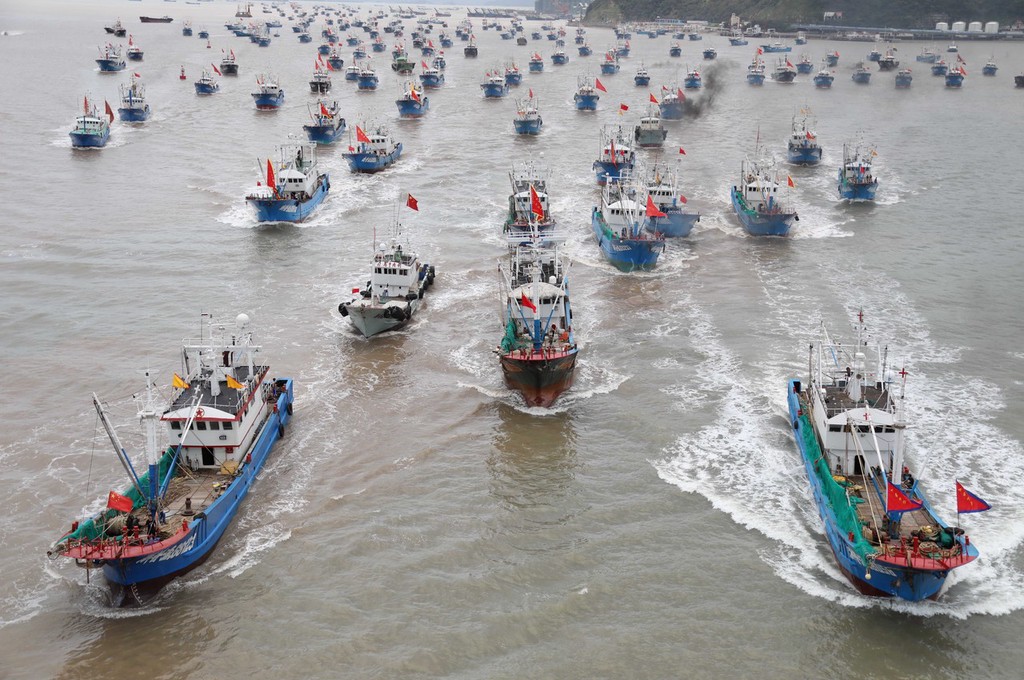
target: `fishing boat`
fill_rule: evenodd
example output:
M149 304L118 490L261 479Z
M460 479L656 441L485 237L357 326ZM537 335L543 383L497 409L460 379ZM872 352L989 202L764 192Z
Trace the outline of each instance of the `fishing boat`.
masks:
M129 35L128 46L126 53L127 59L133 61L142 61L144 56L143 50L134 43L133 36Z
M474 58L478 57L478 48L475 41L475 37L471 36L469 40L469 44L464 47L464 56L468 58Z
M109 43L100 49L100 58L95 60L101 72L117 72L126 69L126 62L122 52L121 46L115 46Z
M695 32L691 32L687 34L688 40L693 41L701 41L704 37L699 33Z
M958 47L955 43L951 43L947 46L946 51L948 53L958 53Z
M328 105L321 99L311 106L307 106L310 117L310 122L304 125L303 128L310 142L314 142L319 145L332 144L346 131L346 120L339 115L339 106L337 100Z
M834 81L834 76L827 64L826 61L813 79L814 87L821 89L830 89Z
M415 62L409 58L408 54L403 51L399 55L394 57L391 66L392 70L400 74L409 74L413 72L415 68Z
M197 95L211 95L219 92L219 81L213 75L210 70L203 69L200 78L194 82L195 91Z
M332 48L331 52L327 56L326 61L330 69L337 71L341 71L344 67L344 60L337 48Z
M879 71L892 71L898 69L900 63L895 56L895 48L889 48L878 61Z
M367 52L364 45L360 44L353 50L352 57L354 61L362 60L367 58ZM328 55L333 47L332 45L328 44L320 45L319 52L323 55ZM403 54L405 53L399 49L399 53Z
M839 170L837 188L840 198L855 202L866 201L873 201L877 190L878 180L874 175L872 169L873 158L878 154L873 150L865 151L860 144L844 144L843 157L843 163Z
M669 56L675 58L681 57L682 49L679 43L671 43L669 50Z
M516 87L521 84L523 75L521 71L515 63L510 63L505 65L505 82L510 87Z
M118 117L123 122L144 122L150 117L151 110L145 96L145 88L138 78L136 73L130 77L129 83L120 85L120 97L121 105L118 109Z
M634 82L637 87L645 87L649 85L651 78L648 71L642 63L634 77Z
M368 65L364 65L360 70L357 77L357 89L361 91L372 91L377 89L379 82L379 78L373 69Z
M685 114L685 103L686 99L682 89L677 87L677 89L674 93L663 86L663 93L662 98L659 104L660 115L663 120L681 120Z
M729 38L729 42L731 46L746 46L750 43L743 37L742 33L735 31Z
M949 69L947 63L942 59L940 59L931 65L931 72L933 76L937 76L944 77L947 73Z
M507 262L499 263L502 299L501 318L503 334L500 344L495 348L507 387L521 395L527 406L548 408L573 384L578 352L573 325L569 289L569 266L565 264L557 246L542 248L525 239L511 246Z
M232 48L227 54L223 56L220 65L220 71L225 75L238 75L239 66Z
M188 20L184 20L182 27L182 35L185 37L191 37L193 34L193 30L191 22Z
M631 272L636 270L649 271L655 268L659 257L665 251L665 236L661 233L648 233L644 225L648 216L664 216L656 208L644 188L633 175L632 169L621 172L616 182L610 182L602 189L601 206L592 209L592 228L596 239L606 259L621 271Z
M794 82L798 72L794 65L789 61L788 57L784 58L780 58L772 74L773 81L785 84L790 84Z
M356 140L354 144L350 143L347 153L343 154L353 172L362 173L373 173L381 171L393 165L400 157L403 150L403 144L394 140L386 126L382 124L376 126L367 134L359 125L355 127Z
M285 90L279 86L276 76L265 74L261 74L256 78L257 88L252 94L257 110L276 110L283 104L285 97Z
M982 74L985 76L994 76L997 74L998 68L997 64L994 62L994 58L990 58L982 67Z
M898 71L895 77L895 87L898 89L906 89L911 87L913 78L912 72L910 68L905 68Z
M713 60L717 58L718 54L716 48L710 47L703 50L702 54L703 60Z
M119 18L112 25L104 27L107 34L112 34L116 37L124 37L126 33L126 29L123 25Z
M526 241L544 246L563 241L565 236L555 233L556 222L549 209L548 180L548 172L528 160L528 162L513 163L509 175L511 190L508 201L508 210L503 227L503 231L511 246Z
M610 51L605 54L605 57L600 66L602 74L609 75L618 73L620 69L619 61L619 57L614 51Z
M807 109L801 109L801 116L794 116L792 122L792 129L787 146L787 159L790 164L809 166L817 165L822 160L822 149L815 134L808 125L809 113Z
M939 55L931 48L925 47L920 54L915 57L917 62L926 63L930 64L934 63L939 59Z
M630 53L630 44L628 40L623 43L618 43L613 50L616 57L621 59L622 58L627 58Z
M446 60L442 51L442 53L434 57L431 63L433 68L443 71L446 69Z
M879 62L882 57L881 51L874 47L866 56L867 61L872 62Z
M807 44L808 40L806 34L802 32L798 32L794 39L794 43L797 45L803 45Z
M551 55L551 60L553 65L564 65L568 63L569 59L567 53L563 50L558 50Z
M539 54L535 53L528 62L528 68L529 72L534 73L538 73L543 71L544 67L544 62L542 58Z
M105 116L99 115L95 104L91 104L87 96L83 100L83 114L77 117L73 129L69 132L72 148L101 147L106 145L110 135L110 125L113 121L113 112L109 104L105 102Z
M1016 88L1024 88L1024 74L1014 76L1014 83Z
M486 80L480 85L484 98L503 98L509 93L510 89L506 82L503 73L494 73L488 72L486 75Z
M872 73L864 64L863 62L859 62L852 73L852 79L855 83L862 84L869 84Z
M591 56L593 53L592 47L587 43L585 43L578 46L578 54L582 57Z
M603 185L616 182L622 173L632 170L635 162L635 154L621 126L604 126L601 130L599 152L597 160L593 164L592 169L595 170L597 183Z
M692 69L687 71L684 81L684 89L699 89L702 85L702 77L698 70Z
M814 68L814 64L809 55L805 53L802 53L800 59L796 64L797 74L809 74L813 72Z
M768 44L762 44L761 47L764 53L787 53L792 51L792 47L784 44L780 41L775 41Z
M838 64L839 59L839 55L838 51L832 51L834 52L827 53L825 57L826 64L831 68L835 68Z
M364 286L351 290L354 296L350 301L339 304L338 309L342 317L347 317L361 334L367 338L405 326L412 318L435 278L435 267L421 261L418 255L399 240L400 226L396 221L393 236L378 245L373 257L370 277Z
M412 82L406 82L402 96L396 100L400 118L418 118L424 116L429 109L429 98L424 96L422 87L418 87Z
M659 148L663 145L667 135L667 131L662 122L659 109L655 109L652 105L648 105L648 109L634 128L634 141L636 145L642 148Z
M595 79L589 76L582 75L577 78L578 84L578 88L574 95L575 109L583 111L596 111L600 97L597 88Z
M204 39L208 41L208 47L209 45L209 31L204 28L203 28L197 34L200 39Z
M375 38L371 44L371 51L374 52L381 53L385 52L387 47L386 44L382 38L378 36L379 37ZM426 52L426 49L423 50Z
M173 18L169 16L165 15L161 17L140 16L140 23L171 23L173 20Z
M731 192L731 201L735 212L747 232L755 236L784 236L788 234L794 222L799 220L796 210L792 208L786 195L788 187L792 186L792 180L787 177L785 186L781 180L781 174L775 165L773 160L762 155L757 149L758 157L748 158L742 162L739 183L733 186Z
M143 397L136 397L145 440L145 471L138 475L107 414L105 406L94 393L93 404L123 467L128 471L130 485L120 492L110 490L104 509L89 518L75 522L47 553L50 557L66 557L88 570L101 568L115 605L142 605L166 583L200 565L220 542L262 469L275 442L283 436L293 410L293 381L288 378L271 378L269 366L256 364L258 351L247 314L239 314L231 331L215 325L206 314L200 339L184 339L182 349L183 375L174 374L171 401L161 408L150 373ZM159 422L167 423L168 446L159 450Z
M646 210L645 229L649 232L663 235L668 238L679 238L688 236L696 223L700 221L700 213L687 208L687 199L681 192L681 175L678 165L673 166L666 163L655 163L648 168L645 174L646 191L650 201L657 210Z
M358 63L354 63L346 68L344 74L344 79L347 81L357 81L362 68Z
M953 67L949 69L945 77L945 87L950 88L960 88L966 75L966 71L963 66L964 65L958 63Z
M429 89L436 89L442 87L445 82L445 77L443 72L439 69L432 66L428 66L425 62L421 62L422 71L419 77L422 87Z
M531 95L525 101L520 99L516 99L516 112L513 120L514 130L517 134L524 135L538 135L541 131L543 124L538 105L531 88L529 94Z
M315 143L288 143L281 146L279 160L276 164L268 158L264 167L260 168L262 180L246 197L246 201L255 210L258 222L301 222L313 212L325 199L330 189L329 174L319 171Z
M328 71L321 66L320 62L315 62L314 72L309 83L311 92L315 94L323 94L330 91L332 84Z
M764 82L766 74L766 69L765 62L760 58L758 54L755 54L752 61L747 67L746 79L749 85L761 86Z
M943 523L929 503L920 480L916 478L906 449L907 409L905 402L907 370L894 371L888 348L869 335L862 311L857 317L855 342L843 343L834 339L822 323L819 341L810 346L808 381L789 379L787 401L793 430L829 544L839 568L854 587L863 594L914 601L937 598L950 572L977 559L979 552L961 528ZM990 506L957 483L957 513L982 511Z

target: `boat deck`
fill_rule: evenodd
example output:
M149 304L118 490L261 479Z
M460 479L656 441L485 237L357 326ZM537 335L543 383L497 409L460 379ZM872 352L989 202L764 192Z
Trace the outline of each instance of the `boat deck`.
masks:
M864 386L861 402L856 402L847 395L845 381L840 381L835 384L826 386L826 394L825 401L827 408L827 417L830 418L840 413L862 407L864 399L874 409L889 411L894 408L889 390L874 386Z
M225 381L221 382L220 394L216 397L211 394L209 380L193 380L189 387L181 392L174 401L169 410L173 411L183 408L192 402L193 398L197 393L200 397L199 406L207 406L230 413L236 414L244 402L244 391L228 388ZM234 370L234 378L239 382L245 384L250 376L248 366L236 366ZM258 376L265 374L268 369L268 366L254 366L253 375Z

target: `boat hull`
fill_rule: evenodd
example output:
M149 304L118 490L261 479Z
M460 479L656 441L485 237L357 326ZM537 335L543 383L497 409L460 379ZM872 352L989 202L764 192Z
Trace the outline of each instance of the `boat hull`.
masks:
M813 81L816 88L822 89L826 89L831 88L834 78L833 76L816 76Z
M262 94L254 93L252 94L256 108L263 111L277 110L283 103L286 95L283 90L278 94Z
M653 233L658 233L670 238L679 238L688 236L692 231L695 225L700 219L699 213L693 213L683 212L680 208L659 208L667 217L651 217L647 218L644 225L646 230Z
M947 73L945 77L945 86L948 88L959 88L962 86L964 78L962 75L955 75Z
M610 162L600 161L594 161L593 168L596 173L596 180L598 184L603 186L609 182L616 182L621 176L622 170L632 170L634 164L630 163L620 163L614 164Z
M373 153L353 152L344 154L353 172L368 173L373 173L381 171L394 164L400 157L403 149L403 145L400 141L394 150L387 154L383 155L378 155Z
M119 119L123 122L144 122L150 117L151 110L148 104L141 108L137 107L124 107L118 108L118 113Z
M845 181L840 177L838 188L838 193L842 199L853 201L874 201L877 189L877 180L868 184L856 184Z
M573 348L566 352L559 352L546 356L538 352L514 352L500 356L500 360L505 384L511 389L520 393L528 406L546 408L552 406L559 396L573 385L578 350Z
M799 165L805 165L809 166L819 164L822 157L822 149L818 146L798 147L788 146L787 158L789 163Z
M110 133L108 128L103 135L94 134L72 132L69 134L73 148L100 148L105 146L109 138Z
M331 144L335 142L346 130L346 125L343 119L336 125L304 125L303 128L307 135L309 141L324 145Z
M371 337L388 331L400 329L410 321L419 306L419 300L415 299L399 305L362 305L358 303L340 305L344 310L344 315L348 317L355 328L366 337Z
M126 62L122 60L102 59L97 59L96 62L100 71L103 72L118 72L124 70L126 67Z
M429 109L429 98L424 97L420 103L410 99L404 99L396 100L396 104L398 108L400 117L405 118L418 118L424 116Z
M617 73L620 69L619 64L614 64L602 63L601 68L601 73L605 75L609 75Z
M371 78L359 76L357 79L357 89L363 91L371 91L377 89L379 80L375 76Z
M424 88L436 89L441 87L444 83L444 77L439 75L420 75L420 81Z
M237 63L227 63L221 62L220 69L223 75L238 75L239 67Z
M324 200L330 188L329 175L324 174L312 196L304 201L286 198L274 198L266 199L248 198L247 202L254 208L258 222L300 222L310 215Z
M600 210L595 207L592 213L592 228L596 239L607 260L618 269L625 272L653 270L656 266L658 258L665 249L665 243L663 239L639 237L632 237L624 238L612 232Z
M667 136L667 130L663 129L647 129L643 130L637 129L634 133L634 138L636 145L642 148L655 148L663 146Z
M684 106L683 102L676 101L676 102L663 103L659 105L660 113L661 120L681 120L684 116Z
M591 111L596 111L599 99L599 95L593 94L584 94L576 93L574 96L576 110Z
M740 191L737 187L733 187L731 194L732 203L734 210L747 232L756 236L786 236L796 218L795 213L788 213L782 212L771 214L760 213L749 208L743 200Z
M644 87L649 85L650 81L650 76L635 76L634 81L635 85L639 87Z
M536 135L540 134L543 124L543 120L539 117L536 118L523 120L521 119L516 119L513 121L515 132L521 135Z
M503 83L501 84L487 84L481 85L484 98L502 98L506 96L508 92L508 86Z
M210 84L197 82L194 84L196 95L212 95L219 91L219 84Z
M765 78L765 74L754 74L748 73L746 77L748 84L758 86L763 85Z
M323 81L311 81L309 82L311 93L326 93L330 91L333 83L329 80L325 80Z

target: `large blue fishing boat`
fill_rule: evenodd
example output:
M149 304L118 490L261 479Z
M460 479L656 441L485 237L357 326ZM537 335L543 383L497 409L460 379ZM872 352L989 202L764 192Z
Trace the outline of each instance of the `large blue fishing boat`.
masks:
M553 65L564 65L569 62L569 58L567 54L564 50L560 49L552 54L551 59Z
M809 55L804 52L796 64L796 67L798 74L809 74L813 72L814 68L814 64Z
M662 100L658 103L662 120L680 120L684 117L685 111L685 104L686 98L681 88L677 88L675 92L670 91L663 88Z
M718 55L717 50L713 47L708 47L702 51L702 56L704 60L712 60L716 59Z
M665 163L655 163L648 168L644 180L648 196L656 210L647 210L644 226L647 231L671 238L688 236L696 223L700 221L700 213L689 209L687 205L688 200L681 192L681 175L678 166L672 167Z
M403 150L403 143L395 141L385 126L381 124L376 126L369 134L357 125L355 129L356 143L348 146L348 152L343 154L353 172L362 173L373 173L381 171L394 164L400 157Z
M256 77L257 87L252 93L256 108L259 110L276 110L283 104L285 97L285 92L283 88L279 86L277 78L272 75L262 74Z
M367 64L360 69L357 76L357 89L361 91L372 91L377 89L379 83L379 79L375 71Z
M123 122L144 122L150 117L151 110L145 96L145 88L134 73L130 79L129 83L120 85L120 92L121 104L118 109L118 117Z
M911 87L913 78L911 69L905 68L898 71L895 77L894 81L896 89L907 89Z
M144 56L144 52L138 45L134 43L133 36L129 35L128 46L126 54L128 60L137 61L142 61Z
M422 87L418 87L412 82L406 82L402 96L395 101L399 111L400 118L418 118L424 116L429 109L429 98L424 95Z
M950 88L960 88L966 75L966 71L962 65L959 63L949 69L945 76L945 87Z
M751 62L747 67L746 79L749 85L761 86L764 82L766 74L766 69L765 62L760 58L759 54L755 54Z
M330 69L336 71L340 71L344 69L344 60L337 48L332 48L331 53L327 56L326 61Z
M651 78L648 71L642 62L634 77L634 84L639 87L645 87L649 85Z
M825 60L828 67L832 68L837 67L840 55L838 51L832 51L834 52L826 53Z
M574 95L575 109L583 111L596 111L600 97L595 86L595 79L589 76L583 75L578 77L578 88Z
M488 72L486 76L486 80L480 85L484 98L504 98L509 92L510 88L506 83L503 73L494 73Z
M105 508L92 517L72 523L70 532L60 537L47 554L71 559L88 570L100 568L111 589L114 605L142 605L163 585L203 563L224 535L262 469L275 442L283 436L292 413L293 385L291 378L271 378L269 366L255 364L260 347L254 344L248 316L240 314L232 331L210 324L199 339L185 339L182 349L183 375L174 374L171 401L161 410L150 374L144 396L137 401L145 438L145 470L140 476L119 440L100 400L93 394L94 406L122 465L129 474L130 485L120 493L110 490ZM159 451L159 422L167 423L168 447Z
M983 65L982 70L982 75L987 76L995 76L998 70L998 66L995 62L993 57Z
M663 145L667 135L667 131L662 122L659 114L652 104L649 104L646 112L634 128L634 133L633 137L636 145L642 148L659 148Z
M687 71L684 81L683 89L699 89L702 85L702 77L697 69L692 69Z
M255 210L258 222L300 222L310 215L325 199L330 189L329 175L318 170L315 142L285 144L280 147L280 159L277 164L267 158L265 170L261 168L262 180L246 197L246 201Z
M432 66L428 66L424 61L420 64L423 68L419 77L422 86L427 89L436 89L442 87L445 82L445 77L443 72L439 69Z
M522 82L523 74L516 64L514 63L507 63L505 67L505 72L504 72L506 84L510 87L514 87L519 86Z
M834 76L827 64L826 61L813 79L814 86L819 89L830 89L834 81Z
M755 236L786 236L794 222L800 219L784 195L789 187L793 186L791 179L787 177L786 186L780 181L781 176L771 159L761 158L745 159L741 165L739 183L731 188L731 201L735 212L747 232Z
M106 116L99 115L95 104L91 104L87 96L83 100L83 113L76 118L75 125L69 133L71 143L73 148L98 147L105 147L110 135L110 125L113 121L113 112L109 104L105 102Z
M906 369L901 369L898 393L889 351L869 336L860 312L856 326L856 342L835 342L822 323L819 343L811 344L808 382L789 379L787 397L790 420L825 533L838 566L854 587L863 594L914 601L937 598L950 572L975 560L980 554L962 529L944 523L931 507L906 455ZM958 511L971 512L987 509L988 505L957 484Z
M613 183L609 183L603 188L600 209L595 206L592 211L592 228L596 239L605 257L619 270L629 272L638 270L647 271L655 268L658 258L665 251L665 235L660 233L648 233L644 226L648 212L656 217L658 213L650 198L646 196L647 211L643 202L646 193L629 171Z
M538 73L543 71L544 67L544 63L543 59L539 54L535 53L530 59L528 63L528 68L529 72L534 73Z
M925 47L920 54L915 57L917 62L930 64L934 63L939 59L939 55L933 48Z
M194 82L195 91L197 95L212 95L219 91L219 82L212 74L209 70L203 68L200 78Z
M621 173L631 171L635 163L635 154L628 139L621 126L606 126L601 129L599 156L592 166L596 173L597 184L602 185L617 181Z
M516 111L513 121L514 129L517 134L524 135L538 135L541 131L543 124L538 105L531 88L529 98L525 100L516 99Z
M614 51L610 51L605 54L605 57L600 66L602 74L609 75L618 73L620 69L619 60L619 56Z
M853 82L860 84L869 84L872 73L863 62L859 62L855 67L851 77L852 77Z
M787 84L791 84L795 81L798 71L787 57L779 59L775 68L772 74L772 80L779 83Z
M109 43L100 49L100 58L95 60L101 72L117 72L126 69L126 62L122 52L121 46L115 46Z
M764 53L787 53L792 51L792 47L784 44L780 41L775 41L768 44L762 44L761 47Z
M328 106L324 100L318 100L316 104L309 108L310 117L311 121L303 126L309 140L319 145L332 144L346 131L346 120L339 115L339 106L336 100Z
M584 57L592 55L593 51L590 45L585 43L578 46L578 52L579 56Z
M820 163L822 156L822 150L815 133L808 125L809 112L806 108L801 110L801 117L793 116L791 133L787 145L787 159L789 163L797 165L812 166Z
M859 144L844 144L843 163L839 170L837 190L841 198L852 201L870 201L874 200L879 180L873 175L872 164L873 158L878 154L873 150L864 151Z

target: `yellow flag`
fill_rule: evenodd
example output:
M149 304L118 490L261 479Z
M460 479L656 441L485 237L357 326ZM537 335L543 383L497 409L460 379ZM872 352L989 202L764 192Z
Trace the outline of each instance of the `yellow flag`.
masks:
M228 387L237 390L243 389L244 387L243 385L229 375L226 375L226 382Z
M190 385L175 372L173 375L172 383L173 387L181 389L188 389Z

